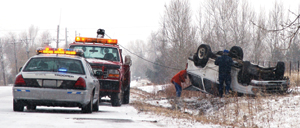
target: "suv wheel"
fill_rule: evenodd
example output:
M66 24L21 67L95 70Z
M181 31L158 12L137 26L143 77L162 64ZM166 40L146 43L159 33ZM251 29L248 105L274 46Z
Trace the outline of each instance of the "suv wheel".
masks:
M194 58L196 59L195 62L196 66L198 66L205 67L207 62L208 62L208 60L212 53L210 46L206 44L201 44L198 48L197 52Z
M230 50L229 56L233 58L236 58L240 60L243 60L243 51L241 47L237 46L233 46Z
M275 76L277 80L282 80L284 76L285 65L283 61L282 63L281 61L277 63L275 71Z

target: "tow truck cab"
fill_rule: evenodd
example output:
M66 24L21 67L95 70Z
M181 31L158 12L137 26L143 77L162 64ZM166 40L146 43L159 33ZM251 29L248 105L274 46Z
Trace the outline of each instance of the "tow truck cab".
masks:
M122 49L120 49L118 44L117 39L107 39L103 38L104 36L104 29L98 29L97 34L98 38L82 37L76 37L73 43L69 44L69 48L76 49L82 49L84 52L84 56L91 66L93 70L94 74L99 74L98 78L100 85L100 98L107 96L111 98L112 106L121 106L121 104L128 104L130 95L130 73L131 59L129 55L125 56L125 60L123 60Z

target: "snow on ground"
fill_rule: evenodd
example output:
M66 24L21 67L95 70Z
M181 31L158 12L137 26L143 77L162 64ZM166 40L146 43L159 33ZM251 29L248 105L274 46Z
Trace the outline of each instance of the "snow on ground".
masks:
M290 94L278 95L272 95L257 97L240 97L236 98L232 97L226 98L216 98L208 96L205 98L194 97L188 98L182 98L181 102L177 103L181 106L181 111L195 115L199 115L212 120L217 120L222 123L226 125L231 125L239 127L280 127L291 128L300 126L300 88L296 87L289 90ZM154 105L169 108L173 106L169 103L173 101L165 98L157 99L153 99L149 98L144 100L145 102ZM157 92L156 88L151 86L161 87L160 89L168 85L152 85L148 83L148 86L142 82L135 82L135 87L143 91L150 93Z

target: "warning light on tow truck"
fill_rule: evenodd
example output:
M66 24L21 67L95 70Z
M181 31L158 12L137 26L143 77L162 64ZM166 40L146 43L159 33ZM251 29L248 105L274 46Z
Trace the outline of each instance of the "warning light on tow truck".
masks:
M108 44L112 44L116 45L118 43L117 39L111 39L97 38L83 37L81 37L77 36L76 38L75 36L75 41L78 42L82 42L86 43L84 42L93 43L99 43Z

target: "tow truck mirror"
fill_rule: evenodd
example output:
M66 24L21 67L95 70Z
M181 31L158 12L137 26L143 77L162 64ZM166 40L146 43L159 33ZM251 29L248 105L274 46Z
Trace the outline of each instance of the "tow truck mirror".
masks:
M126 55L125 58L125 65L127 65L131 66L132 63L131 58L129 55Z
M95 71L97 72L93 75L98 76L102 76L103 74L103 72L101 71Z

